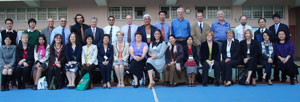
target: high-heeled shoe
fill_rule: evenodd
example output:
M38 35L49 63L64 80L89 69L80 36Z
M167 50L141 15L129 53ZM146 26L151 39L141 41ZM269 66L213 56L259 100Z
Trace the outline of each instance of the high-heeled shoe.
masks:
M231 86L231 82L229 81L224 85L227 87Z
M272 85L271 79L268 80L268 85Z
M149 83L148 88L149 89L153 88L155 85L155 83Z
M105 84L107 83L103 84L103 88L107 88L107 84Z
M138 85L133 85L134 88L138 88Z

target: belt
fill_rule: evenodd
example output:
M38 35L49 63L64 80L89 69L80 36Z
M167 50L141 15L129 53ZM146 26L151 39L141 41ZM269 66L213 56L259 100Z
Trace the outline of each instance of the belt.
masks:
M176 38L177 41L182 41L186 40L186 38Z

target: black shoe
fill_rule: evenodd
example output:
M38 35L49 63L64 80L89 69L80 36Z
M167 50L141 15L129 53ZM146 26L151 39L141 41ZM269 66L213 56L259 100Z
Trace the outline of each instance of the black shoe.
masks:
M133 85L134 88L138 88L138 85Z
M295 85L295 82L293 77L290 77L290 83L291 85Z
M208 86L207 83L204 83L203 86L206 87Z
M35 90L37 90L37 85L33 85L32 89Z
M214 86L220 86L219 82L218 82L214 84L216 85Z
M195 83L191 83L191 86L194 87L195 87Z

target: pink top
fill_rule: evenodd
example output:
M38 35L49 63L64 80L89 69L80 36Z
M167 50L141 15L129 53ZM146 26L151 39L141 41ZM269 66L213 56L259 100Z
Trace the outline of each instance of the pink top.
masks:
M38 55L39 55L41 59L45 56L45 47L43 45L39 45L38 48Z

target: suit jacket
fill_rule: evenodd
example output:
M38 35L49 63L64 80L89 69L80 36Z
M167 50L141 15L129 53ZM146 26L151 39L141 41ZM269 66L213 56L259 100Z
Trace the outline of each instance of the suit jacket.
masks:
M179 63L183 64L183 62L184 58L183 60L184 56L183 47L179 44L176 43L177 49L177 53L176 62ZM172 61L171 58L170 46L169 46L166 51L165 54L165 58L166 64L168 64Z
M71 32L75 32L77 34L77 38L78 40L76 41L83 45L85 42L86 41L82 41L81 30L81 25L78 23L72 26L71 27ZM87 29L90 27L88 25L84 24L82 24L83 28L83 30Z
M254 40L258 41L257 36L261 36L263 42L263 35L260 30L262 30L260 28L254 32ZM275 41L275 37L274 39L275 36L274 33L273 33L268 29L264 29L266 30L264 31L269 33L269 37L270 41L274 42ZM260 43L259 41L258 43Z
M81 58L82 64L85 63L98 65L98 61L97 57L98 53L97 45L91 44L89 50L89 54L90 60L88 61L86 61L87 53L87 45L83 46L82 48L82 52L81 56L82 60Z
M286 24L280 23L278 29L278 31L281 30L285 31L286 34L288 39L290 39L290 32L288 26ZM275 35L274 39L277 40L278 38L277 33L275 31L275 24L273 24L273 25L269 27L269 29L273 34L274 35Z
M34 46L30 44L28 44L26 50L26 57L27 55L26 60L25 62L29 64L30 67L34 62ZM16 62L18 65L19 61L21 61L23 58L24 51L23 48L23 44L21 43L17 46L16 51Z
M256 58L258 54L259 50L258 46L259 46L257 41L253 40L251 40L250 47L250 59L255 60L256 60ZM241 53L240 51L241 59L242 60L244 60L242 59L247 58L247 44L246 40L242 40L240 43L240 49Z
M198 67L199 63L199 60L197 52L197 47L193 45L192 46L192 54L193 58L195 61ZM186 46L183 47L184 55L184 62L187 62L189 58L189 54L188 47Z
M66 60L67 62L72 61L76 61L77 63L81 63L81 59L82 47L80 44L76 45L75 50L74 52L72 46L73 45L68 44L66 45L65 46L65 50ZM74 57L75 55L75 59Z
M104 34L104 33L103 29L96 27L96 31L95 36L93 36L92 29L91 27L87 29L85 29L85 39L88 35L92 35L94 38L93 44L97 45L98 43L102 42L102 38Z
M127 42L123 42L122 51L122 57L123 59L122 60L126 62L128 62L129 54L128 49L129 51L129 44ZM118 42L113 42L114 54L114 61L117 61L118 60L119 52Z
M147 44L150 44L148 43L147 42L147 39L146 34L147 36L146 32L145 25L141 25L143 26L139 26L137 30L137 32L141 32L143 34L142 39L142 41L147 43ZM157 28L152 25L150 26L151 30L151 38L150 38L152 42L152 39L154 39L154 30L157 29Z
M238 40L236 39L235 38L231 45L230 51L231 55L230 59L233 60L240 60L240 45ZM222 47L222 57L224 61L225 59L230 57L227 56L226 48L227 50L227 40L225 40L224 42L223 40Z
M195 23L191 26L191 36L192 36L194 40L193 45L198 46L202 43L201 42L207 41L206 40L205 33L208 31L210 31L210 27L207 23L203 22L203 26L202 30L203 28L202 33L198 24L198 22L197 22Z
M209 57L209 49L207 41L203 42L202 43L200 49L201 49L200 51L200 55L201 63L205 63L207 59L208 61ZM213 41L212 49L211 60L220 61L220 59L219 48L218 43L214 42Z
M56 58L57 55L54 46L55 48L54 44L50 46L50 55L48 67L50 68L54 67L51 65L54 64L56 60L57 56ZM64 66L66 61L65 54L64 49L65 51L65 46L63 45L60 52L58 59L58 60L60 63L62 67L60 68L64 68Z
M113 57L114 53L113 50L113 46L109 43L107 47L107 51L105 52L104 48L103 43L99 43L98 46L98 50L99 48L98 53L98 62L100 66L105 60L104 56L107 56L107 62L108 60L110 65L111 64L112 66L113 61Z

